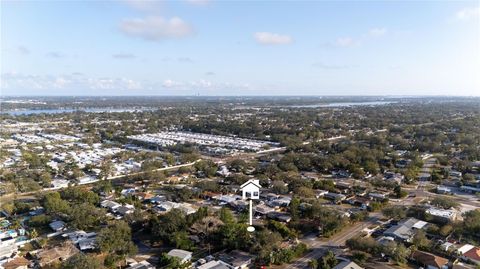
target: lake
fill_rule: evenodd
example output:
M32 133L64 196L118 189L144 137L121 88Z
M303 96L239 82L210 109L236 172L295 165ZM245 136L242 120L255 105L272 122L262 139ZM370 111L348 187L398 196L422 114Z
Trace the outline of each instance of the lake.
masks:
M397 103L397 101L372 101L368 102L347 102L327 103L318 104L304 105L292 105L288 107L302 108L306 108L333 107L331 108L337 107L341 107L362 106L377 106L386 105L390 104Z
M61 108L59 109L33 109L19 110L5 111L1 111L1 113L7 114L15 116L25 115L40 114L44 113L47 114L56 114L65 113L82 112L101 113L108 112L106 113L123 112L131 112L140 111L153 110L150 108L145 108L131 109L123 108L125 109L118 108L120 109L110 108L83 108L79 109L67 108Z

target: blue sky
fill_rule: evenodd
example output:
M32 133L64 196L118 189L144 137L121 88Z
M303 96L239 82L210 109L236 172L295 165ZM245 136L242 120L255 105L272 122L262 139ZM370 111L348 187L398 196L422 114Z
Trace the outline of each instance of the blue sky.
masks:
M480 7L478 1L291 1L223 1L192 0L170 2L146 1L1 1L1 95L189 95L193 94L208 95L480 95Z

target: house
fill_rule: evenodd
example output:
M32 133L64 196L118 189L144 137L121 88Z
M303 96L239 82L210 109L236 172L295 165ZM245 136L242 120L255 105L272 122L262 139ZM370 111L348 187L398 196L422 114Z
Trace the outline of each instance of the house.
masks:
M454 221L458 219L460 215L460 214L457 210L453 209L442 209L434 207L429 207L425 212L432 216L436 219L443 222Z
M49 224L49 227L56 232L59 232L65 230L66 226L66 223L62 221L54 221Z
M145 259L144 261L138 262L134 261L128 264L128 268L127 266L126 269L155 269L155 266L154 266L147 261Z
M231 206L231 207L237 210L242 210L246 208L247 208L248 204L249 203L243 200L236 200L228 204Z
M439 194L452 194L452 189L446 186L439 185L438 187L437 185L436 192Z
M461 257L463 260L467 261L480 265L480 248L478 247L472 247L472 248L465 252Z
M223 205L228 204L242 198L238 195L216 195L212 197L215 200L221 205Z
M4 239L0 240L0 259L9 257L16 253L18 249L17 245L15 243L16 240L14 238L10 238L8 239Z
M385 181L393 182L399 184L401 184L404 179L404 177L403 175L399 173L395 173L390 171L384 173L384 177Z
M288 213L274 212L269 212L267 215L268 218L278 221L287 223L291 221L291 217Z
M314 190L315 192L315 197L318 199L322 197L325 197L323 196L329 192L325 190Z
M66 260L80 251L72 243L68 241L60 246L59 246L37 252L35 256L37 264L41 267L57 262L61 262Z
M452 269L475 269L475 266L474 266L470 264L466 264L461 262L457 262L452 265Z
M0 265L0 268L9 269L27 269L31 263L31 262L23 257L19 256L21 257L17 257L7 262Z
M412 160L401 159L399 161L398 159L395 163L395 167L400 168L404 168L408 166L408 165L411 161Z
M127 205L123 205L115 209L115 213L121 216L125 216L126 215L131 214L135 211L135 207L133 205L125 204Z
M113 212L119 207L122 205L114 201L109 200L105 200L101 202L101 207L106 208L110 211Z
M267 204L272 207L288 207L291 201L291 197L287 197L283 196L284 197L281 197L268 201Z
M219 261L215 261L213 260L211 261L201 265L197 266L196 269L231 269L225 262Z
M360 266L354 262L350 260L346 260L342 261L334 267L331 269L364 269Z
M419 251L417 250L412 253L411 258L419 264L423 266L427 269L448 269L448 259L443 258L427 252Z
M158 213L163 212L167 212L174 208L177 208L181 205L179 204L174 202L166 201L165 202L161 202L154 208L153 209Z
M462 176L462 172L452 170L449 172L449 176L459 178L463 177Z
M162 202L166 201L166 197L162 195L157 195L155 196L148 200L151 202L149 203L158 204Z
M251 179L249 180L240 186L240 188L242 191L242 199L259 199L261 185L259 184L259 180L255 180Z
M167 254L167 256L172 257L178 258L181 263L189 262L191 260L192 256L192 252L187 251L179 249L171 249Z
M254 209L255 213L257 213L261 215L266 215L271 212L272 212L276 211L272 208L264 204L258 204L260 205L256 205Z
M371 191L368 195L369 198L376 201L382 201L386 199L388 194L386 193L372 192Z
M367 209L370 204L370 200L364 197L358 196L357 196L348 200L348 203L352 204L350 205L360 206L362 210L363 209Z
M384 236L388 236L393 238L396 240L409 242L413 237L415 234L416 230L421 229L423 229L428 223L414 218L410 218L396 225L391 227L384 232Z
M465 192L472 193L476 193L480 192L480 188L476 187L468 186L464 185L460 187L460 190Z
M178 209L185 213L187 215L189 215L195 213L197 211L191 204L187 203L181 203L180 205L179 203Z
M335 203L339 203L346 199L346 197L345 195L336 193L329 192L325 194L324 193L324 198L331 200Z
M218 258L221 262L222 261L230 266L230 268L235 269L243 269L248 268L250 264L251 264L254 257L251 255L245 252L237 250L234 250L227 254L220 254Z
M144 201L149 200L155 196L151 193L147 192L139 192L134 194L139 200L143 200Z

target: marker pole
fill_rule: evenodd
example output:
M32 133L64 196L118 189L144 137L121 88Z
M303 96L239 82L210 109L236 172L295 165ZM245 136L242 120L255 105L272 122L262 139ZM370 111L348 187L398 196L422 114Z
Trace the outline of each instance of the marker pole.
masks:
M252 214L252 201L250 198L249 203L249 225L251 226L253 225Z

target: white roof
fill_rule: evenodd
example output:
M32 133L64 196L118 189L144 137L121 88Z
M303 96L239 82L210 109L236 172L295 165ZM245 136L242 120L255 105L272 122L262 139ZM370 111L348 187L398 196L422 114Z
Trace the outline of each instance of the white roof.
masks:
M229 269L230 267L226 266L228 265L221 261L211 261L209 262L197 267L197 269Z
M191 258L192 252L186 251L187 250L175 249L171 249L167 254L168 256L177 257L181 259L179 260L189 259Z
M262 186L259 184L259 180L250 179L239 187L242 189L248 185L253 184L257 187L259 188Z
M475 246L468 244L466 244L464 245L458 249L458 252L462 254L466 253L467 252L473 248L475 247Z
M419 221L415 223L412 227L418 229L422 229L425 225L429 224L427 222L419 220Z

